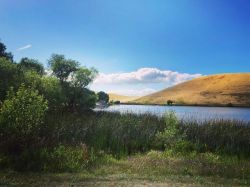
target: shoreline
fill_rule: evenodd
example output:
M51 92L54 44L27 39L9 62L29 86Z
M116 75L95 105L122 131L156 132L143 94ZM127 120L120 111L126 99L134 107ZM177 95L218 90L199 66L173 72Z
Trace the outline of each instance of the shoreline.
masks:
M155 106L170 106L168 107L175 106L181 106L198 107L220 107L237 108L250 108L250 105L231 105L231 106L220 104L210 104L212 105L206 104L174 104L170 105L162 104L144 103L132 103L122 102L119 104L111 104L114 105L138 105Z

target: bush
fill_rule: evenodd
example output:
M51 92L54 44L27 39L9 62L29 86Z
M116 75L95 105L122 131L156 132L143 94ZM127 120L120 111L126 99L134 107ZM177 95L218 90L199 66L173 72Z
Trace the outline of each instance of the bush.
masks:
M85 168L89 162L90 161L88 157L87 152L83 152L85 151L79 147L68 147L61 145L59 145L51 150L45 149L44 148L41 152L41 158L40 162L41 168L44 171L51 171L55 172L56 171L68 171L70 172L79 170Z
M67 146L59 145L51 149L43 148L31 151L27 149L18 155L13 155L5 157L2 155L0 155L0 168L10 168L14 169L18 171L41 171L58 172L65 171L69 172L78 171L87 167L91 162L93 157L91 154L88 158L85 151L80 147L73 147Z
M0 102L2 102L6 99L7 91L11 86L15 88L13 89L17 89L19 87L20 83L20 82L23 78L21 71L16 67L18 66L5 58L1 57L0 58ZM1 46L1 42L0 44Z
M185 134L180 131L178 125L179 123L177 118L174 112L172 111L168 112L167 112L165 116L165 125L166 125L164 130L157 133L156 136L156 141L165 149L174 149L178 151L182 151L186 150L186 148L190 147L190 144L186 141L184 140Z
M42 96L38 95L38 91L31 88L26 88L23 84L19 89L15 95L12 88L8 93L7 99L3 103L0 113L0 129L2 133L0 135L0 150L4 152L13 152L15 153L22 150L31 145L37 140L39 133L40 126L43 124L43 120L47 109L47 102Z

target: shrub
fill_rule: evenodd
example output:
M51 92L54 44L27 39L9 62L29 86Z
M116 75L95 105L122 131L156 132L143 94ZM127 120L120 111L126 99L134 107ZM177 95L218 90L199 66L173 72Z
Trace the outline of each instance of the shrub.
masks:
M0 135L0 147L1 151L6 152L16 152L20 151L25 147L30 146L34 140L38 138L39 130L40 127L43 123L44 116L47 109L47 102L42 96L38 95L38 91L31 88L26 88L23 84L19 89L15 95L12 88L8 93L7 99L3 103L0 113L0 129L2 133Z
M159 141L157 142L161 144L164 149L174 149L180 151L185 150L187 146L188 148L190 145L190 144L184 140L185 134L180 131L178 127L179 122L174 112L172 111L170 111L165 114L165 125L166 125L164 130L157 133L156 136L156 141Z
M120 104L120 101L116 100L118 101L114 101L114 104Z
M90 160L86 156L84 150L79 147L68 147L61 145L59 145L51 150L45 149L42 150L40 154L41 154L40 164L42 167L40 168L44 171L68 171L70 172L79 170L85 168Z
M167 100L167 105L173 105L173 101L171 100Z

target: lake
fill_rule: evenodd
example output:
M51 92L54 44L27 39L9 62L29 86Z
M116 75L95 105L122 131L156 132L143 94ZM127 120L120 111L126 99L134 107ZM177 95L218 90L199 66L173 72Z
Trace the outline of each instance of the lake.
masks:
M191 120L196 119L194 120L198 120L217 119L226 119L237 120L246 121L250 122L250 108L232 107L211 107L189 106L167 106L147 105L112 105L107 108L101 109L94 109L96 110L100 110L112 112L131 113L138 113L136 114L145 113L149 113L154 114L160 116L167 112L171 110L175 111L179 119Z

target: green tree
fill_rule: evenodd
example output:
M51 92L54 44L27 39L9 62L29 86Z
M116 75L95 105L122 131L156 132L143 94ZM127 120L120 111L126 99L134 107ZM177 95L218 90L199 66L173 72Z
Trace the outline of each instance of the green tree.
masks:
M31 70L35 71L40 74L43 75L45 73L43 65L37 60L33 59L30 59L26 57L24 59L23 57L20 61L19 66L24 70Z
M57 55L53 54L49 61L49 65L53 72L53 76L54 74L60 81L62 89L62 94L65 98L65 102L62 104L66 107L71 111L77 111L82 109L86 109L94 107L96 100L96 96L93 92L86 88L89 84L93 81L97 74L97 71L93 68L87 69L89 68L81 67L79 66L79 62L69 59L64 59L66 58L62 55Z
M53 54L49 60L49 66L53 72L53 74L62 82L66 82L69 77L69 76L72 72L76 71L79 65L80 64L76 61L69 59L65 59L64 55Z
M23 79L22 73L21 72L17 67L17 65L11 62L11 61L4 57L0 57L0 101L2 101L5 99L7 92L11 86L15 88L13 89L17 89Z
M98 99L98 101L105 102L103 103L108 103L109 101L109 95L106 93L102 91L101 91L97 93Z
M66 101L65 102L66 99L61 86L60 82L57 78L49 76L43 76L34 71L30 70L32 71L28 71L24 72L24 82L26 86L29 86L39 91L39 94L44 96L48 102L48 105L50 110L57 110L61 108Z
M6 47L4 43L0 42L0 57L4 57L10 61L13 62L13 57L12 53L8 52L6 52Z
M82 68L78 68L72 75L71 83L72 83L74 87L77 87L84 88L90 84L94 79L98 73L96 69L92 68L91 69L80 67Z

